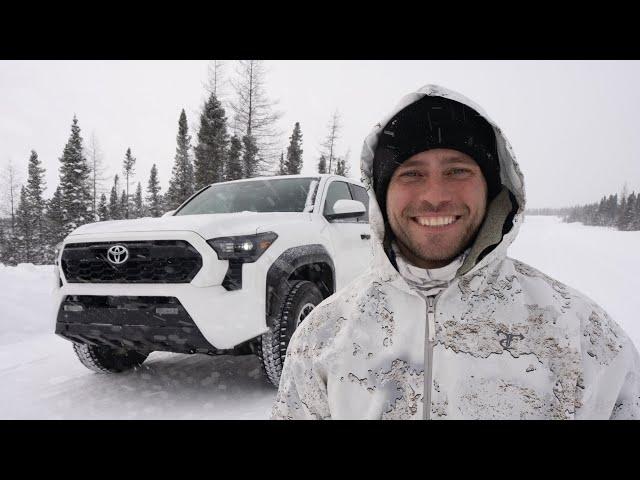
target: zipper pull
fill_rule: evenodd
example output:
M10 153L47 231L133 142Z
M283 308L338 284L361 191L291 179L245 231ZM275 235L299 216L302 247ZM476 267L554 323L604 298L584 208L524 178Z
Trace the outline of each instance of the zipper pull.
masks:
M428 309L427 313L428 319L428 339L431 343L435 341L435 304L434 297L429 296L428 299Z

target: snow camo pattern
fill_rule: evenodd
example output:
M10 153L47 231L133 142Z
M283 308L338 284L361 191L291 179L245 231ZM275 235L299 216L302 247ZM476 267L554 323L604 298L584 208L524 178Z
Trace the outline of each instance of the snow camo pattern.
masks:
M525 199L523 178L507 139L480 108L460 95L437 86L426 86L403 100L366 138L362 156L363 179L369 187L373 253L373 262L369 270L315 308L296 331L290 343L278 393L271 415L276 419L640 419L640 356L628 336L599 306L579 292L508 256L507 249L515 238L523 218ZM427 302L393 267L382 247L384 228L380 211L371 188L372 157L381 127L398 111L424 95L438 95L462 102L480 112L494 127L498 145L502 182L514 195L519 205L511 228L493 250L462 275L458 275L438 296L435 308L435 335L431 385L425 385L425 346L427 330Z

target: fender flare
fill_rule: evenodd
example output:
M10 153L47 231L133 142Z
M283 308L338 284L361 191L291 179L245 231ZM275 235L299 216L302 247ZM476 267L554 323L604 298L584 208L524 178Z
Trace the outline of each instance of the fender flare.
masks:
M303 266L318 263L325 263L329 265L332 277L332 290L331 294L335 292L335 265L329 253L323 245L319 244L313 244L293 247L286 250L272 263L267 273L266 280L265 303L265 316L267 325L270 329L273 323L273 319L279 310L278 308L285 297L289 288L289 284L285 281L294 271Z

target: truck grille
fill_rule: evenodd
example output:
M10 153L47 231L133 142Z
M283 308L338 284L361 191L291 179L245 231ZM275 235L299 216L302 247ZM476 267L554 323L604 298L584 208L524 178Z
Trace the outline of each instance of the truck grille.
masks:
M189 283L202 267L202 258L196 249L186 241L180 240L157 240L149 241L99 242L69 244L65 246L61 259L61 266L68 283ZM107 250L114 245L122 245L128 249L128 260L120 265L115 265L107 259Z

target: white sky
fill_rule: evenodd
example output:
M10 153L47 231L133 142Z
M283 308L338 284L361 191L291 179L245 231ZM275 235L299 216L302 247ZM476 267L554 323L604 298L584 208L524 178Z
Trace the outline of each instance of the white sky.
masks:
M280 122L284 149L296 120L302 124L304 156L303 174L316 171L319 146L326 134L326 127L333 110L339 109L344 127L338 146L339 154L350 150L351 176L359 178L359 157L363 139L375 123L407 93L431 82L459 91L481 105L501 127L512 144L524 174L529 207L556 207L597 201L603 195L618 192L626 181L629 191L640 189L640 140L635 119L640 111L640 61L267 61L267 92L284 114ZM73 114L77 114L85 143L93 132L99 141L108 175L120 172L125 151L129 146L137 160L135 181L146 185L152 163L157 163L163 193L167 188L175 151L175 140L180 109L185 108L194 145L199 110L206 97L207 60L199 61L0 61L0 167L11 158L24 181L30 150L35 148L47 172L47 198L58 184L58 161L69 135ZM225 77L233 76L236 62L226 61ZM232 89L226 85L223 100L231 98Z

